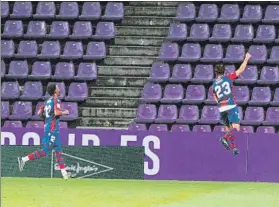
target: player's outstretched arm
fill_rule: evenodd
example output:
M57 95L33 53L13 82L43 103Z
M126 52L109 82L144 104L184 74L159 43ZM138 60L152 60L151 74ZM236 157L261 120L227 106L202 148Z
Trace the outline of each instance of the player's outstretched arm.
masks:
M249 60L251 57L252 56L248 53L247 53L243 62L240 67L236 72L236 76L238 76L245 71L246 68Z

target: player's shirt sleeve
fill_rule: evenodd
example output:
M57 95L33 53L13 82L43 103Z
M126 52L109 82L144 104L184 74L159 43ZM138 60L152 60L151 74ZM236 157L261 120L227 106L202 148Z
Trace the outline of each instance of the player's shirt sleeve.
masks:
M60 100L55 98L54 101L54 110L55 114L58 114L60 112L61 108L61 101Z
M226 76L226 77L233 81L237 78L237 76L236 72L234 72L229 74Z

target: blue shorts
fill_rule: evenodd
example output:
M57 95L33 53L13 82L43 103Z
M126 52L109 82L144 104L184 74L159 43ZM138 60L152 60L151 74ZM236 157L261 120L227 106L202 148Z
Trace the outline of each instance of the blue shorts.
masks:
M61 142L59 135L59 132L55 131L53 132L45 132L44 135L42 143L43 149L46 153L51 152L49 151L54 150L56 152L60 152L62 151L62 147Z
M226 126L230 126L233 123L237 124L240 123L239 115L239 111L237 106L229 110L222 112L221 113L221 123Z

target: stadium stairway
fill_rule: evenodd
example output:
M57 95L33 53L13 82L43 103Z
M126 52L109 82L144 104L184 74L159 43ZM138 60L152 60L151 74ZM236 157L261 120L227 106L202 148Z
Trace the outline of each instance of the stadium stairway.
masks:
M151 66L158 56L160 47L168 32L168 27L176 13L177 2L125 2L125 15L123 21L117 24L117 34L114 40L108 44L107 52L107 56L104 61L98 64L98 79L93 83L89 83L89 96L87 100L79 106L79 112L82 117L76 125L84 127L99 127L126 128L132 121L135 117L137 108L139 104L138 100L141 96L141 92L144 84L150 72Z

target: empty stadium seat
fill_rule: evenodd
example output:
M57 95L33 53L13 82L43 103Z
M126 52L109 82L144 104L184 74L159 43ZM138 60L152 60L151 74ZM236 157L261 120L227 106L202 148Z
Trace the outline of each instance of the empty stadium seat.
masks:
M32 116L32 102L25 102L17 101L13 104L12 109L12 111L10 117L9 115L9 119L14 120L27 120L31 118Z
M42 80L49 79L51 76L51 63L48 61L35 61L32 66L32 71L30 75L28 77L29 79L38 80Z
M54 17L56 12L56 8L54 2L38 2L36 9L36 13L33 16L34 19L53 19Z
M275 84L279 83L279 70L277 66L273 67L269 66L264 66L261 70L260 79L256 82L259 84L267 85L270 84Z
M73 79L77 80L88 81L93 80L97 78L97 67L95 62L91 63L86 63L81 62L78 67L77 75L73 77L75 78Z
M4 1L2 2L1 3L1 18L4 19L2 18L7 18L9 15L10 11L9 6L9 2L5 1Z
M241 122L242 124L253 125L261 125L262 121L264 121L264 108L262 107L247 107L245 111L244 121L243 119Z
M197 66L196 64L194 75L191 81L191 82L196 83L209 83L213 80L214 76L213 65L198 64Z
M202 62L208 62L213 63L220 62L222 60L223 56L223 48L221 44L207 44L204 49L203 57L199 60Z
M223 58L223 62L228 63L239 63L243 61L245 56L245 47L242 45L229 45L227 48L225 58Z
M258 127L256 132L259 133L275 133L275 128L272 126L260 126Z
M174 124L173 126L172 124L171 131L172 132L189 132L190 130L189 126L187 125L178 124Z
M274 93L273 100L273 101L269 103L274 106L279 106L279 88L276 88Z
M169 79L169 82L176 83L174 82L184 83L189 82L191 80L192 76L192 68L190 64L175 64L172 71L172 75Z
M170 69L169 64L166 63L156 62L152 64L150 78L147 79L156 82L165 82L169 79L170 75Z
M269 107L266 112L266 117L265 121L262 122L264 126L265 125L273 125L278 126L279 124L279 107Z
M216 4L202 4L200 7L199 11L198 16L196 19L196 21L201 22L213 22L217 19L218 15L218 9Z
M104 42L89 42L87 46L86 53L86 55L83 55L83 59L88 60L98 60L102 59L106 57L106 47Z
M258 70L256 65L248 65L245 70L238 78L238 79L235 80L235 83L248 84L253 84L257 82L258 76Z
M213 28L212 35L209 39L209 41L214 42L226 42L230 40L232 36L232 30L230 25L228 24L215 24Z
M167 61L174 61L178 59L179 53L179 48L177 43L174 43L166 42L164 43L163 43L160 49L158 60Z
M168 128L166 124L151 124L148 131L151 132L167 132L168 130Z
M100 2L84 2L82 7L81 14L79 17L79 19L84 20L96 20L100 19L101 15L101 7Z
M156 106L151 104L140 104L137 110L136 117L135 121L138 123L153 123L157 115L157 113Z
M279 46L273 46L270 54L270 58L266 61L269 63L274 64L279 64Z
M46 23L43 21L30 21L28 25L27 31L25 35L24 36L24 37L31 38L45 38L46 32L47 32Z
M191 21L195 19L196 15L196 9L194 4L189 2L180 2L178 5L176 13L176 15L175 19L183 22L184 21Z
M35 58L37 55L38 51L38 47L37 42L32 40L28 41L22 40L24 41L20 41L19 46L18 44L17 54L15 54L15 57L20 58Z
M240 16L240 12L239 5L237 4L224 4L221 9L220 16L218 19L219 22L237 22L239 20Z
M5 75L6 78L11 79L23 79L27 78L29 70L27 61L25 60L23 61L12 61L10 62L8 74Z
M23 25L22 21L18 20L7 20L5 23L3 32L1 36L7 38L18 38L23 36Z
M76 21L74 25L72 34L68 37L71 39L84 39L91 38L93 34L93 32L92 25L90 21Z
M249 102L249 105L268 105L271 100L271 92L270 87L254 87L252 92L251 99Z
M83 54L83 49L82 42L76 41L67 41L65 45L63 50L63 54L61 55L60 56L61 59L65 59L69 60L82 58Z
M68 37L70 32L69 25L70 24L66 21L53 21L51 25L49 34L46 35L47 38L58 39L63 39Z
M250 99L249 89L248 86L235 86L235 90L234 88L235 91L236 103L241 105L246 104L247 104Z
M187 28L186 24L176 23L171 23L169 27L168 35L166 39L173 41L179 41L186 40L187 34Z
M183 103L190 104L198 104L203 102L205 98L205 87L202 85L188 85L185 95L185 99L182 100Z
M241 132L244 133L254 133L254 127L252 126L241 126L240 129Z
M278 23L279 21L279 6L277 5L268 5L266 8L264 18L263 17L262 22L267 23Z
M41 82L39 81L33 82L25 82L24 86L23 93L20 97L21 100L39 100L43 95L43 87Z
M206 104L216 104L216 102L213 95L213 88L211 85L208 90L207 97L206 101L205 99L204 102Z
M43 129L44 127L44 122L42 121L28 121L25 127L28 128L32 129L37 128Z
M179 61L188 62L196 62L200 60L201 56L201 48L200 44L194 43L187 43L183 45L181 55L178 59Z
M20 121L5 121L3 127L4 128L22 128L23 126L22 122Z
M11 40L1 40L1 57L4 58L10 58L14 56L15 52L15 46L13 41Z
M210 125L194 125L192 131L195 132L206 132L204 133L208 132L211 132L211 128Z
M208 40L210 36L210 32L208 24L193 24L191 27L190 32L190 36L186 39L190 40L195 41L203 41Z
M9 117L10 113L9 102L7 101L1 101L1 119L7 119Z
M181 102L184 96L184 90L182 85L178 84L167 84L164 90L164 94L162 100L161 98L161 103L177 103Z
M87 83L80 83L72 82L69 87L68 92L68 96L66 97L65 98L66 101L83 101L87 99L88 97L88 88Z
M254 38L254 42L261 43L269 43L274 42L274 41L276 37L275 26L273 25L259 25L259 28L258 26L256 37Z
M79 10L77 2L62 2L60 5L59 14L57 15L56 16L57 19L68 19L70 20L75 19L77 18L79 14Z
M103 14L102 19L106 20L110 20L114 21L115 20L119 20L123 19L124 15L124 6L122 2L108 2L106 6L104 16Z
M267 58L267 49L265 45L251 45L248 50L248 53L250 53L252 57L251 58L249 61L249 63L253 63L260 64L266 62Z
M156 120L155 118L155 123L174 123L178 116L178 112L177 107L176 105L160 105L158 110L158 114Z
M102 40L109 40L115 37L116 33L116 31L115 26L113 22L101 22L97 23L95 35L92 36L93 39Z
M78 106L76 102L62 102L61 107L61 108L69 111L69 115L62 115L60 119L62 121L72 121L78 119Z
M145 124L142 124L132 123L128 126L128 130L131 131L147 131L147 128Z
M41 52L37 57L40 59L58 59L60 57L61 51L61 46L59 41L44 41L42 45Z
M182 105L180 109L179 116L179 117L176 121L176 123L187 123L191 124L193 123L197 123L199 119L199 111L198 106L194 105Z
M220 113L218 107L219 106L204 106L201 113L201 117L199 121L199 123L204 124L215 124L219 123L220 119Z
M150 103L154 103L159 102L162 97L162 89L160 84L148 83L144 86L142 93L142 98L140 99L142 103L143 102Z
M242 18L241 17L240 22L247 23L256 23L261 21L263 13L262 14L262 9L261 5L245 5Z
M253 26L251 25L237 25L235 29L234 36L231 40L233 42L248 42L252 41L254 37L254 33Z
M19 18L23 19L30 18L32 15L32 3L30 2L17 1L15 2L14 3L12 13L10 14L10 18Z
M53 80L69 80L73 79L74 75L75 75L74 64L71 62L58 62L55 67L55 71L53 76L52 77Z

